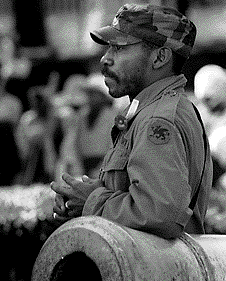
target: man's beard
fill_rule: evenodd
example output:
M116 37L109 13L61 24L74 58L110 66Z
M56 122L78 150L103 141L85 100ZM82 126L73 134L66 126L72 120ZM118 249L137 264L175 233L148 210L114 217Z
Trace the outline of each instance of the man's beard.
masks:
M109 89L109 94L114 98L120 98L127 95L131 98L133 98L140 93L143 89L142 84L143 86L143 81L142 77L134 75L133 77L126 77L120 78L114 73L109 71L107 67L104 67L101 72L105 77L109 77L115 81L115 87L111 87L106 84L106 85Z
M135 98L143 89L143 87L141 87L142 83L142 82L139 78L135 77L137 78L120 80L117 83L117 85L112 91L110 87L109 90L109 94L114 98L120 98L127 95L131 98Z

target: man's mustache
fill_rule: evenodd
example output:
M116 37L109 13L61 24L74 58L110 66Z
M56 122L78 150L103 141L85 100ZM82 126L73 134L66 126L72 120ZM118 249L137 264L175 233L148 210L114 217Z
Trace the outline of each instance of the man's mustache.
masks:
M117 76L112 72L110 72L107 68L103 68L101 71L102 75L103 75L107 77L113 78L113 79L117 81L115 82L119 82L119 80Z

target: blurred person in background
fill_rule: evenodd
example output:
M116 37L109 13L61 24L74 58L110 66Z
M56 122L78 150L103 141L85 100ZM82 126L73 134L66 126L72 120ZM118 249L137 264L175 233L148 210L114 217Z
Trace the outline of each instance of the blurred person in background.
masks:
M7 92L16 97L21 101L22 107L23 112L27 110L28 102L25 89L23 85L26 84L26 80L27 80L31 72L33 66L32 62L29 57L25 55L20 53L19 35L12 31L12 34L2 36L1 41L1 64L2 62L1 75L4 80L4 86ZM21 81L21 84L15 84L14 87L11 87L15 81Z
M28 94L31 109L22 114L17 131L17 141L21 158L23 163L21 171L17 179L18 184L27 185L38 182L43 183L47 183L54 179L56 161L58 156L57 147L61 141L57 140L57 138L61 139L61 131L60 122L55 113L55 108L52 101L58 81L58 73L52 72L50 76L48 85L38 86L30 88Z
M210 64L203 67L196 73L194 83L194 93L197 100L197 106L203 119L204 125L206 129L210 144L211 153L213 160L213 186L216 187L218 180L226 171L226 151L224 146L225 142L226 120L226 70L218 65Z
M13 185L17 174L19 173L21 167L21 163L17 148L16 138L16 131L22 112L23 108L22 103L19 98L7 92L5 88L5 85L13 70L11 61L12 57L13 49L11 44L12 40L6 36L1 36L0 39L0 123L1 145L1 152L2 158L0 166L0 186L8 186Z
M92 74L88 77L81 75L73 75L68 78L66 82L63 90L55 101L58 107L59 117L60 115L64 131L64 135L62 143L60 147L60 157L57 166L55 179L59 182L61 179L62 174L66 172L75 177L84 174L91 176L96 176L104 156L110 146L110 131L113 124L112 121L116 113L112 98L106 93L106 89L104 89L99 81L100 75Z
M15 180L16 176L20 171L21 167L21 162L16 141L16 132L22 112L22 104L20 100L16 97L10 94L5 91L4 84L1 76L0 81L0 124L1 146L1 153L2 157L0 167L0 186L9 186L13 184Z
M62 141L59 148L59 158L56 164L55 177L55 181L61 181L61 177L64 172L66 172L74 176L78 175L78 174L83 172L82 161L80 154L76 148L76 139L78 132L78 128L77 124L79 118L83 116L82 112L84 112L86 107L84 106L87 102L85 94L79 89L82 87L86 80L86 76L78 74L80 75L72 75L68 77L64 84L63 89L59 94L55 96L54 101L54 105L62 127L63 132L63 136Z
M63 175L64 184L55 182L51 183L51 188L56 192L54 209L54 218L62 222L74 217L84 215L93 215L100 216L129 227L154 234L167 239L179 237L183 231L190 233L204 233L204 222L212 181L212 165L209 146L204 127L197 109L188 99L184 93L184 88L187 80L181 72L182 66L190 54L195 40L196 30L194 24L176 10L157 6L130 4L120 8L111 25L91 32L91 36L95 42L109 47L106 53L101 59L102 71L111 96L115 98L129 95L131 103L122 115L117 116L111 133L112 137L112 146L105 156L100 174L98 179L93 180L84 175L80 181L67 174Z
M95 79L99 80L97 75L95 78L92 74L91 76L87 78L87 82L82 91L85 93L87 101L87 108L85 113L81 119L80 117L78 124L78 129L79 133L77 136L76 145L82 156L84 172L81 174L85 174L91 177L97 177L98 175L101 164L106 153L110 147L111 143L111 129L113 125L113 121L116 114L116 109L114 105L112 97L98 85L95 85Z
M208 136L210 136L214 129L221 125L226 123L226 70L221 67L221 66L213 64L208 64L199 69L195 76L194 83L194 93L197 100L197 105L199 108Z

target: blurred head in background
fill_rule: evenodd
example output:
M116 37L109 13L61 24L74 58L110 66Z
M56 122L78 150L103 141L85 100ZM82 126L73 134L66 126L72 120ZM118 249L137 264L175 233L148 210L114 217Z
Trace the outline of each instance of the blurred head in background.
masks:
M221 67L217 65L211 64L203 67L196 73L194 83L194 87L195 95L198 100L202 101L207 107L212 114L216 114L220 115L225 113L226 105L226 71Z

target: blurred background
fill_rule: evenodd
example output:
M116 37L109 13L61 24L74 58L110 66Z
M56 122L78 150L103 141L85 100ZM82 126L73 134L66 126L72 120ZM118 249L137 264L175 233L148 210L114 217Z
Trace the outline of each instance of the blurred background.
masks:
M61 175L65 171L76 177L85 174L91 177L97 176L103 158L110 142L110 131L116 114L123 110L128 103L128 97L114 100L109 96L101 75L99 61L106 50L90 40L89 31L112 22L114 15L124 3L149 3L174 7L191 19L197 27L197 38L193 52L183 71L188 81L186 90L190 98L199 109L209 138L214 165L213 189L206 219L206 233L226 234L226 89L226 4L224 0L155 0L151 1L97 0L40 0L24 1L0 0L0 122L1 142L0 151L1 155L0 174L0 242L3 248L0 260L2 267L0 277L3 281L13 280L20 281L30 280L31 270L40 249L48 237L58 226L52 219L52 209L54 195L49 186L50 181L61 181Z

